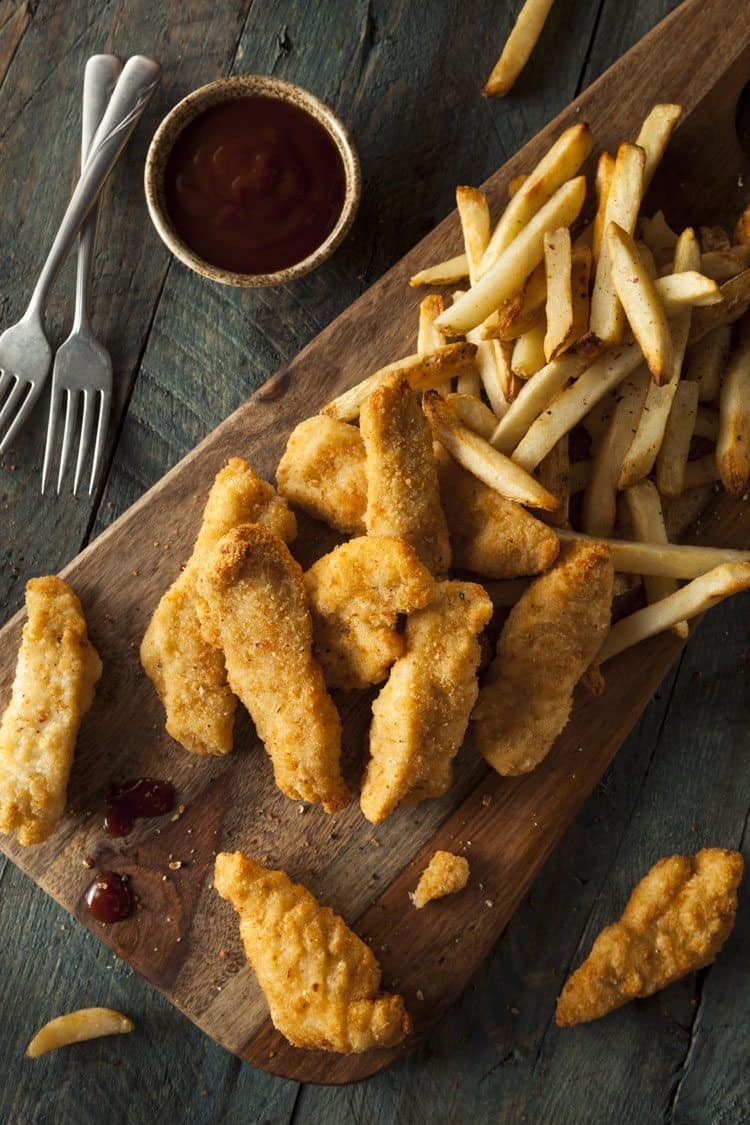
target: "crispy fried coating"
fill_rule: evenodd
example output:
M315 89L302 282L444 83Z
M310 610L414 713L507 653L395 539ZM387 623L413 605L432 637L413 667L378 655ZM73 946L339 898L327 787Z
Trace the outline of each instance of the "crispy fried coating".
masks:
M481 754L502 775L516 775L531 771L547 754L569 719L575 686L599 650L609 629L612 595L613 569L608 549L602 543L578 541L562 544L559 558L550 571L534 581L512 609L498 641L497 650L473 714L473 735Z
M422 874L415 890L410 896L413 904L417 909L421 909L431 901L460 891L467 885L470 873L469 864L466 858L443 850L437 850Z
M420 560L436 575L445 574L452 563L447 524L441 505L436 467L429 424L418 404L414 393L404 379L381 384L363 403L360 414L360 428L366 451L367 501L366 522L368 534L401 538L413 546Z
M328 813L348 804L350 796L339 769L341 725L337 709L326 691L322 671L312 654L312 622L301 568L280 538L259 524L246 524L233 529L220 541L199 575L199 593L205 598L218 625L230 686L246 707L273 763L276 784L286 795L296 800L321 803Z
M232 904L240 917L240 932L247 957L267 999L274 1026L291 1044L298 1047L350 1053L398 1045L410 1032L411 1024L401 996L380 992L381 970L372 952L330 908L322 907L304 886L293 883L283 871L267 870L239 852L218 854L215 864L215 889Z
M367 500L367 486L365 472L365 450L359 430L351 424L322 415L316 415L301 422L292 432L276 472L279 493L310 515L325 522L344 534L360 535L365 533L365 512Z
M23 629L11 699L0 723L0 833L15 833L21 845L37 844L48 838L64 810L67 787L80 722L93 702L94 688L102 673L101 661L88 636L80 601L70 587L56 576L31 579L26 586L27 621Z
M521 506L507 499L468 472L441 448L438 463L441 501L449 527L454 567L465 569L491 579L506 579L542 573L553 564L559 552L559 541L552 529L530 514Z
M236 701L228 685L223 656L217 644L216 628L196 590L197 577L207 558L223 535L240 523L259 522L289 542L296 534L296 522L284 499L241 458L231 458L217 475L210 491L192 554L182 573L160 600L142 641L140 652L141 663L166 708L166 731L188 750L201 755L222 755L231 751Z
M737 889L743 874L743 858L738 852L721 849L703 849L694 856L672 856L658 861L635 888L619 921L605 928L598 936L586 961L568 978L557 1004L556 1021L561 1028L596 1019L637 998L649 996L684 975L712 964L733 928L737 906Z
M452 761L459 750L478 691L476 675L481 653L477 637L492 615L492 602L479 584L445 580L436 584L432 603L408 616L406 631L406 653L393 666L388 680L373 705L373 718L370 730L370 759L362 787L361 810L370 822L379 823L398 806L413 805L427 798L442 796L452 783Z
M316 562L304 576L312 612L315 654L322 667L328 687L352 690L383 682L391 666L405 651L405 635L397 631L398 616L425 607L433 596L434 580L428 569L420 563L413 548L398 538L365 536L350 540Z

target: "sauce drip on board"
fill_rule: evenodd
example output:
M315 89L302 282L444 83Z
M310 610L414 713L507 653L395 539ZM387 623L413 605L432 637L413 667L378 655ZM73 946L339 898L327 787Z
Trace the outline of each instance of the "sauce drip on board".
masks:
M98 921L109 924L124 920L132 914L135 903L134 896L126 877L112 871L100 872L86 892L85 901L92 916Z
M127 835L132 829L136 818L149 818L163 815L171 811L175 802L175 789L171 782L144 777L130 780L116 787L108 793L105 799L107 807L104 823L105 830L112 836L119 837Z
M261 96L247 96L213 106L190 123L178 137L167 162L165 172L165 202L178 236L200 257L219 268L247 274L273 273L302 261L321 245L333 230L344 205L346 181L343 163L336 145L324 127L304 109L280 100Z

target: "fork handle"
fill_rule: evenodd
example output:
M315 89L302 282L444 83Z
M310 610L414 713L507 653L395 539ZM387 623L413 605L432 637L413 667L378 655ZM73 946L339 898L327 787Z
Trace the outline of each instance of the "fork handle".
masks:
M33 292L26 315L41 316L55 278L107 177L155 90L161 76L161 69L157 63L143 56L134 56L127 61L118 80L106 111L91 143L89 155Z
M122 64L116 56L103 54L90 57L85 68L83 90L81 150L81 169L85 166L95 134L103 118L110 98L122 69ZM75 310L73 330L79 332L88 326L87 304L99 212L99 201L97 198L85 221L79 237L76 282Z

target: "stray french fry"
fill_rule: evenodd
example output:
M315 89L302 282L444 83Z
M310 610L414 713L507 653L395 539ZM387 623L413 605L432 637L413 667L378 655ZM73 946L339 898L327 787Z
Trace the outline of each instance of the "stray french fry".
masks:
M742 562L719 566L699 577L669 596L617 622L612 628L596 660L602 663L637 643L673 627L680 622L703 613L728 597L750 587L750 564Z
M719 401L719 433L716 448L716 460L722 483L727 492L736 497L741 496L746 489L750 478L750 338L745 338L731 358L721 389Z
M715 281L694 270L687 270L654 279L654 287L665 310L669 313L676 311L686 306L704 306L718 304L722 299L720 287Z
M462 334L479 324L507 299L516 293L544 257L544 234L549 230L570 225L577 217L583 205L586 190L585 177L580 176L565 183L538 212L487 272L483 274L479 282L442 315L438 322L440 328L450 335Z
M611 390L639 366L643 358L640 347L634 342L606 353L593 363L572 385L562 392L536 420L513 452L512 460L531 473L561 437L579 423L587 412Z
M482 276L494 266L500 256L537 214L563 186L575 176L590 153L593 145L593 138L587 125L580 123L566 129L557 139L523 184L506 208L492 234L479 270ZM563 222L548 226L547 230L561 225L570 226L569 222Z
M699 386L699 399L703 402L713 402L718 395L721 378L727 365L731 341L731 327L726 324L719 324L708 332L688 349L684 379L697 382Z
M465 252L452 258L419 271L410 278L409 285L415 287L431 285L438 286L455 284L464 280L468 277L469 271L468 261Z
M524 436L531 425L547 408L559 392L573 379L580 375L586 366L587 360L578 354L571 353L551 362L524 384L497 427L490 443L501 452L509 456Z
M623 496L635 539L641 541L667 544L668 540L664 522L661 499L655 485L650 481L646 480L625 490ZM648 603L657 602L675 592L677 588L677 579L661 576L645 576L643 580ZM672 626L674 632L683 639L687 638L688 632L687 622L683 620Z
M743 315L750 305L750 268L745 270L721 285L722 302L695 311L692 319L689 342L693 343L703 338L707 333L718 325L731 324Z
M737 221L734 230L734 242L744 246L750 244L750 203L745 208Z
M526 0L518 16L500 57L494 67L483 89L483 94L487 97L501 97L506 95L512 88L528 60L539 38L554 0Z
M618 150L604 217L604 236L611 224L615 224L629 235L633 235L642 197L645 154L640 147L623 143ZM603 236L591 300L590 329L604 343L616 343L621 339L624 328L624 314L613 283L610 254L610 242Z
M325 406L320 413L344 421L353 421L358 417L361 404L376 388L391 379L404 378L415 391L438 386L447 378L459 375L468 370L475 370L476 347L463 341L446 345L424 356L411 355L388 365L340 395ZM439 327L440 316L433 323Z
M513 348L511 360L511 369L520 379L527 380L539 371L546 364L544 347L545 331L545 324L541 323L530 329L516 340Z
M593 536L607 536L612 534L616 518L618 478L623 461L637 429L651 378L644 364L621 384L616 405L604 434L597 446L592 465L591 478L584 496L582 521L583 531Z
M643 193L647 191L657 167L661 160L672 132L682 113L682 106L674 104L656 104L651 110L644 121L635 143L645 151L645 161L643 175Z
M26 1050L26 1057L36 1058L48 1052L70 1044L95 1038L131 1032L135 1026L132 1020L113 1009L100 1007L92 1007L78 1010L53 1019L43 1026L30 1042Z
M718 481L721 478L715 451L698 459L689 461L685 467L684 484L685 489L692 489Z
M555 512L545 514L545 522L555 526L569 526L570 481L569 440L567 433L553 448L544 460L540 463L538 472L540 483L546 488L557 498L559 506Z
M557 510L558 500L532 476L495 449L485 440L462 425L455 413L436 393L427 391L423 400L423 408L433 429L434 435L460 465L505 497L518 503L551 511Z
M662 266L672 260L678 237L677 233L673 231L666 222L662 210L656 212L652 218L640 217L640 224L641 237L651 251L658 266Z
M622 305L635 337L639 343L655 381L659 384L665 381L670 370L672 358L672 340L665 313L654 283L645 269L632 237L614 222L609 222L606 227L605 242L609 255L611 279L614 290Z
M592 251L594 263L598 263L604 231L605 217L608 200L611 189L615 166L615 159L609 152L602 152L598 158L595 180L595 189L597 197L597 210L593 225L592 236Z
M570 232L566 227L553 232L548 232L544 237L544 260L547 291L546 312L546 330L543 347L547 363L566 347L573 328L572 261L572 254Z
M677 384L656 462L656 479L659 492L664 496L671 498L679 496L684 490L685 473L692 437L695 431L698 404L699 388L697 383L682 379Z
M480 329L483 339L498 339L508 341L513 340L538 323L544 314L544 308L546 301L546 278L543 260L530 275L523 289L510 298L494 313L485 320Z
M446 401L464 426L488 440L491 437L497 427L497 419L493 412L479 399L473 396L458 393L447 395Z
M660 575L682 579L691 579L703 574L724 563L750 563L750 551L669 543L664 545L606 538L598 541L604 542L610 550L615 571L641 575ZM571 530L555 528L555 533L561 541L593 538Z

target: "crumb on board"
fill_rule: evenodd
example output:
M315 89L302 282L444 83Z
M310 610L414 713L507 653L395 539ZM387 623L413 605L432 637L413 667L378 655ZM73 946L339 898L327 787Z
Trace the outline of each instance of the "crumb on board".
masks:
M411 901L417 909L421 909L430 901L461 890L466 886L469 876L469 864L465 857L456 855L438 849L423 872L414 892L410 894Z

